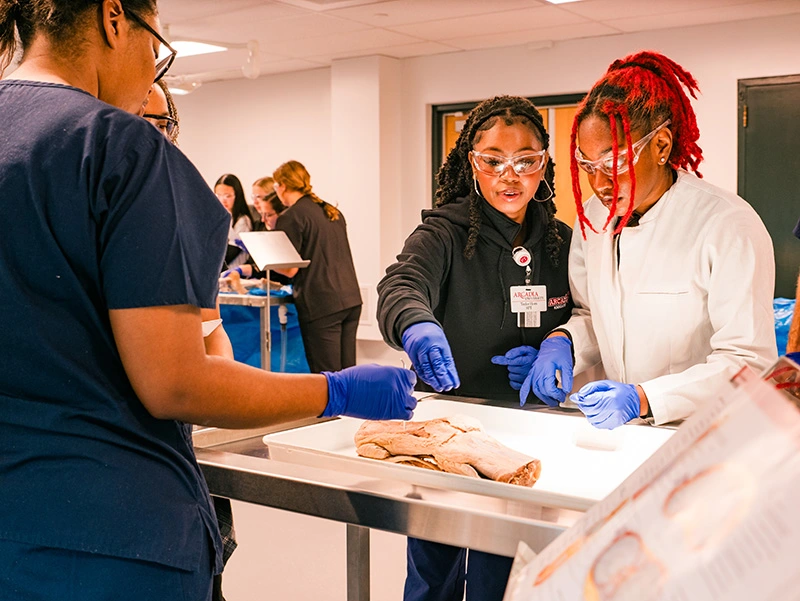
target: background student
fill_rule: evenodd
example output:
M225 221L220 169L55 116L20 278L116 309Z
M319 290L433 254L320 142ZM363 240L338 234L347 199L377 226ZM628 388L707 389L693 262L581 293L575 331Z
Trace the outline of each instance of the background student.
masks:
M308 171L298 161L289 161L278 167L273 174L275 190L280 200L288 208L277 219L275 229L285 232L302 258L311 260L309 266L302 269L275 270L292 279L294 299L297 308L299 324L309 366L311 372L341 369L356 364L356 334L361 313L362 301L349 244L345 217L339 209L321 199L313 192Z

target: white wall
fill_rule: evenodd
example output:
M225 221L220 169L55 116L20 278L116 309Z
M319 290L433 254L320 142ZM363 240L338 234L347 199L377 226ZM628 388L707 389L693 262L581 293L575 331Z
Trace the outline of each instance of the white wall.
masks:
M383 78L387 89L399 96L399 125L381 121L381 142L375 151L380 152L384 171L389 153L401 148L398 174L381 180L379 186L366 188L357 173L364 156L354 151L347 156L353 167L338 173L334 166L342 157L333 157L332 134L337 118L331 107L332 87L339 90L343 80L332 81L331 68L245 80L206 84L191 95L177 99L182 121L181 146L210 183L227 170L239 175L247 189L255 178L268 174L280 163L293 157L308 166L316 193L346 209L351 239L360 233L381 231L381 236L370 238L379 248L357 246L359 253L375 253L370 257L355 256L360 280L373 286L419 220L420 210L431 205L430 105L483 99L496 94L547 95L587 91L613 59L644 49L660 50L687 68L698 79L702 93L694 104L702 136L700 140L706 159L700 170L710 182L735 191L737 158L736 120L738 79L800 73L800 14L750 21L558 42L548 49L532 50L521 47L454 53L399 61L400 78ZM399 364L402 355L375 341L374 325L368 335L363 327L359 337L374 340L359 342L359 360ZM379 114L390 94L375 94ZM383 202L378 212L374 204Z
M315 191L325 199L334 179L331 167L331 97L329 68L301 72L276 75L255 80L237 80L204 85L190 95L175 97L181 124L179 144L211 186L224 173L234 173L242 181L248 201L252 182L261 177L271 176L274 169L284 162L293 159L301 162L310 170Z
M698 79L702 94L694 104L702 134L700 142L706 158L700 169L708 180L727 189L736 190L737 146L737 79L800 73L800 15L744 22L561 42L548 49L528 50L523 47L459 53L403 60L387 69L378 68L379 90L371 89L375 113L369 117L380 126L380 139L364 151L381 153L365 162L382 173L380 178L359 176L363 155L354 151L344 158L351 166L338 172L333 166L341 163L340 142L332 143L334 129L339 140L343 132L332 104L332 88L344 96L346 79L335 79L337 68L265 77L258 80L208 84L178 102L182 120L181 146L210 183L226 170L238 174L246 186L287 159L298 159L309 168L316 193L345 208L351 238L370 231L370 245L353 244L359 253L372 253L371 257L355 257L361 281L375 283L400 249L403 239L418 223L421 209L431 206L430 105L477 100L501 93L534 96L587 91L614 59L642 49L660 50L687 68ZM242 544L232 558L225 584L229 601L249 599L344 599L344 527L282 512L238 504L236 517ZM373 538L373 601L400 601L405 566L403 538L380 533ZM359 342L359 361L400 365L403 356L379 341L366 339ZM354 61L338 72L353 74L359 63ZM376 68L375 61L361 61L367 70ZM393 111L399 111L399 123L389 118ZM392 169L391 161L399 161L400 169Z
M613 60L641 50L654 50L662 52L689 70L698 80L702 94L694 104L701 136L699 143L706 158L699 171L710 181L735 192L737 160L737 79L800 73L800 14L783 17L579 40L555 43L552 48L529 51L522 47L448 54L407 60L404 66L404 167L405 227L410 230L420 217L418 209L430 203L430 105L476 100L499 94L538 96L586 92Z

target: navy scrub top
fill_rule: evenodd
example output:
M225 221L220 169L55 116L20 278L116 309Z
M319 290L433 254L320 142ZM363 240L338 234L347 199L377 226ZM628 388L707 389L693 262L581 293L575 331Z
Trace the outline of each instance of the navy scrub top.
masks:
M83 91L63 85L4 80L0 85L0 399L0 538L29 544L150 561L185 570L197 570L203 544L212 541L217 571L221 569L221 548L212 503L192 450L190 428L179 422L152 418L135 394L123 368L109 322L108 309L188 304L213 308L230 218L189 160L146 121L105 104Z

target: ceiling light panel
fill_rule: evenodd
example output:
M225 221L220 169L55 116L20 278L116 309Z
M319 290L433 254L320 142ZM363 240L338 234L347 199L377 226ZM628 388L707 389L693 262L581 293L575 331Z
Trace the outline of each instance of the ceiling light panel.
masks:
M176 40L170 43L177 52L177 59L193 56L209 54L218 52L222 52L228 49L224 46L204 42L192 41ZM169 54L169 50L162 46L160 53L160 58L164 55Z

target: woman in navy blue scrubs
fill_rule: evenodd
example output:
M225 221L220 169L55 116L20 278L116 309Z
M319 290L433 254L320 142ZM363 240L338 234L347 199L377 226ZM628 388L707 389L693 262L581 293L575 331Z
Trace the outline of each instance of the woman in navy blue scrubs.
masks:
M160 43L155 0L0 0L0 73L15 55L17 34L23 50L21 64L0 85L0 469L0 599L153 601L210 599L212 575L221 569L220 537L208 491L192 450L190 423L235 427L252 427L318 415L349 415L368 418L410 418L414 405L411 371L367 365L320 375L271 374L204 352L200 310L213 308L230 217L186 157L147 122L136 116L151 84L167 71L171 58L157 62Z

